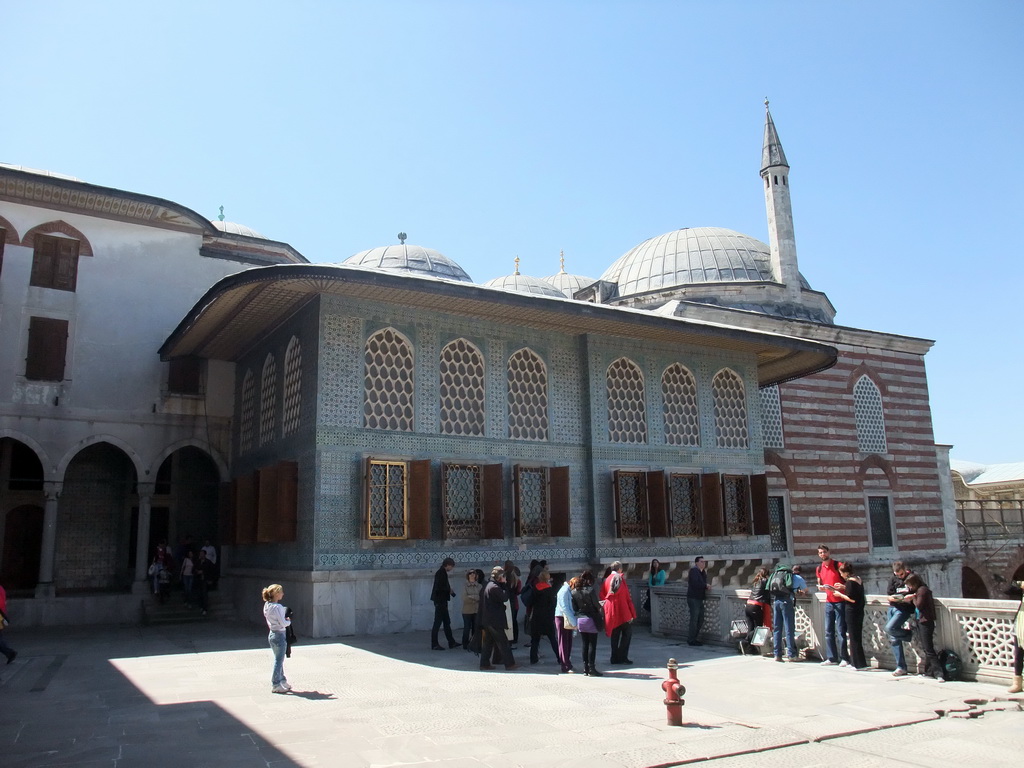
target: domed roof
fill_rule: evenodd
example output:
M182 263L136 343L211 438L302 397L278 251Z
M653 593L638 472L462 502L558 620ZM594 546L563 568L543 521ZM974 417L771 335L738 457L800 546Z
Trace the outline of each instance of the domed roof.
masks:
M560 253L561 267L560 272L554 275L542 279L546 282L549 283L555 287L568 298L572 298L576 292L597 282L595 279L578 275L566 273L564 252Z
M360 252L346 259L342 264L355 265L393 271L407 272L465 282L472 282L471 278L457 263L435 250L416 245L399 244L374 248Z
M754 238L729 229L714 227L697 227L680 229L644 241L623 255L606 270L601 279L618 284L619 297L690 284L745 281L773 281L769 246Z
M211 221L215 228L225 233L239 235L261 239L268 239L266 236L244 225L233 222L215 219Z
M563 292L551 284L542 279L519 274L517 271L513 274L495 278L484 283L484 287L492 287L524 293L539 295L553 296L565 299Z

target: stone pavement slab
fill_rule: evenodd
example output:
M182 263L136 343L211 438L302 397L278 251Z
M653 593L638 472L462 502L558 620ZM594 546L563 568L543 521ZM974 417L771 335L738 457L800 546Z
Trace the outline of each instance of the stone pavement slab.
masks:
M0 764L5 768L66 765L130 767L239 766L383 768L387 766L645 768L709 761L715 766L868 766L902 764L936 766L1019 765L1024 749L1024 712L999 687L973 683L941 683L916 677L894 678L885 671L857 672L808 663L782 664L708 647L696 648L636 631L630 667L607 667L608 643L601 637L598 660L604 678L559 674L550 650L533 666L522 648L516 652L522 670L480 672L477 657L460 649L431 652L426 632L301 642L284 665L295 690L287 695L270 694L271 655L264 631L237 623L147 627L43 629L21 632L7 639L20 650L16 663L0 668ZM679 677L686 687L683 728L667 726L661 685L670 656L682 661Z

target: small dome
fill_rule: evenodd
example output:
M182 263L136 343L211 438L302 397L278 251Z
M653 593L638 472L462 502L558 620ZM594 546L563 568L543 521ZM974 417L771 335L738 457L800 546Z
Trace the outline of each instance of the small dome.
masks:
M416 245L401 244L378 247L360 252L346 259L343 264L354 265L391 271L406 272L465 282L472 282L471 278L457 263L435 250Z
M772 273L770 250L768 245L754 238L729 229L713 227L697 227L677 230L644 241L622 256L606 270L601 279L618 284L619 297L701 283L764 281L771 282L775 280Z
M597 281L592 278L571 274L562 271L552 276L543 278L544 281L552 285L568 298L572 298L576 292L591 285Z
M563 292L550 283L541 279L515 273L510 275L495 278L484 283L484 287L491 287L524 293L565 298Z
M244 225L229 221L215 220L211 220L212 225L223 233L238 235L260 239L270 239L262 234Z

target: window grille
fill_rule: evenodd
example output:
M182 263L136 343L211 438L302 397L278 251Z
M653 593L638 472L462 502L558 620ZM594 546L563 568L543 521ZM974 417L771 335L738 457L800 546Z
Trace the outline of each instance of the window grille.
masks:
M784 449L784 440L780 394L777 384L759 389L762 421L764 448Z
M252 448L255 429L255 396L254 377L251 370L247 370L243 379L240 434L240 452L244 453Z
M405 463L371 460L369 464L368 493L368 534L370 539L401 539L406 537L407 531L406 509L407 505L407 472Z
M301 344L297 337L292 336L286 351L285 360L284 397L283 414L283 434L287 436L296 431L299 425L301 410L301 375L302 355Z
M261 446L273 441L276 416L276 363L273 355L268 355L264 364L261 381L259 442Z
M517 493L516 497L517 507L516 512L519 523L519 535L524 537L533 536L548 536L550 532L548 502L548 481L546 467L516 467Z
M451 539L479 538L482 534L482 474L480 465L444 464L442 468L442 490L445 537Z
M700 510L699 479L697 475L687 474L670 474L669 479L669 495L671 535L676 536L700 536Z
M855 419L858 437L859 450L863 453L887 453L887 447L882 400L878 388L868 376L863 376L855 384L854 391Z
M442 433L465 436L483 436L485 420L484 393L484 369L483 358L479 350L465 339L458 339L443 347L440 358L440 420Z
M726 529L726 533L730 535L747 535L751 534L750 509L750 494L749 479L744 476L723 476L723 495Z
M893 528L889 500L888 496L870 496L868 500L871 540L872 548L894 548Z
M769 520L769 530L772 549L776 551L784 551L788 549L788 534L785 513L785 499L781 496L770 496L768 500Z
M412 346L404 337L392 328L386 328L370 336L367 340L364 352L364 396L363 425L367 428L395 431L412 431L414 423L414 363Z
M696 381L692 373L678 362L666 368L662 378L662 386L665 428L665 440L668 445L695 447L700 445L700 431Z
M626 358L619 358L608 367L606 376L608 419L608 440L613 443L647 443L646 407L643 375L638 365Z
M509 359L507 372L508 390L508 436L513 439L544 441L548 440L548 418L547 373L545 365L539 356L529 349L524 348L513 354Z
M617 473L617 506L620 537L642 537L648 535L648 530L646 518L646 496L642 472L620 472Z
M748 448L747 410L743 380L731 370L724 369L716 374L712 382L717 448Z

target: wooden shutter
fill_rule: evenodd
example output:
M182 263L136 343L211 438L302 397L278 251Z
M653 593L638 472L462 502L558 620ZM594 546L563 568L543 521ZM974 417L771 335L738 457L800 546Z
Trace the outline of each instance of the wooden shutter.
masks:
M708 473L701 476L701 496L702 506L701 515L703 535L707 537L719 537L723 535L724 527L724 516L721 479L719 473Z
M750 482L751 492L753 535L768 535L770 531L770 523L768 503L768 497L767 478L765 474L751 475Z
M408 491L406 512L407 516L408 538L413 539L430 539L430 461L426 460L410 461L407 466L408 475L407 484Z
M29 326L28 349L26 360L25 377L30 380L51 381L60 381L64 379L68 331L68 321L53 318L31 317Z
M276 523L274 527L274 542L293 542L297 540L298 484L298 463L293 461L282 461L277 464L278 479L277 510Z
M250 474L235 478L235 518L236 544L250 544L255 543L257 530L258 490L257 476L254 472Z
M277 522L278 511L279 471L277 466L268 466L260 469L257 474L259 491L257 509L257 543L269 543L274 541L275 529Z
M521 519L521 500L520 496L521 488L521 470L520 465L513 465L513 535L518 538L522 536Z
M32 267L30 275L30 285L48 288L53 287L53 279L57 255L57 249L56 238L38 234L35 237Z
M482 536L486 539L497 539L504 538L503 521L503 466L499 464L481 466L482 476Z
M54 238L57 243L57 248L52 287L59 290L75 291L77 280L78 250L78 241L65 238Z
M569 467L553 467L548 470L548 487L550 522L550 535L554 537L571 537L570 506L570 480Z
M652 471L646 473L648 518L649 522L649 532L652 537L666 537L670 535L669 528L667 502L667 493L665 475L663 471Z

